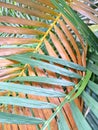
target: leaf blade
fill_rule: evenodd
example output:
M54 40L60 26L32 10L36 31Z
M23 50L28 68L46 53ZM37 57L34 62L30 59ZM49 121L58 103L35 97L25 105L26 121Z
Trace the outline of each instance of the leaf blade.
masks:
M65 96L65 94L58 91L43 88L31 86L24 85L11 83L4 82L0 82L0 89L4 90L8 90L12 92L16 92L28 94L32 94L41 96L54 97L61 97Z
M17 124L43 124L44 122L44 120L39 118L32 117L22 116L14 114L7 113L1 112L0 113L0 122L3 123Z
M0 103L4 104L8 104L15 105L23 107L35 108L39 108L43 109L48 108L55 108L57 105L50 103L41 101L28 99L24 98L14 97L4 96L0 96Z
M70 101L71 108L73 115L74 118L76 123L79 130L92 130L89 125L86 121L82 114L79 110L78 108L73 101L71 103Z
M35 76L26 76L28 77L23 76L21 77L17 77L13 79L9 80L12 81L30 81L28 82L32 81L37 82L50 84L57 85L68 86L72 86L70 85L74 86L75 84L72 82L66 80L54 78L43 77Z
M96 101L89 95L85 92L83 92L82 97L85 102L87 105L93 112L96 116L97 118L98 116L98 102Z
M58 120L58 126L59 130L70 130L67 123L66 122L65 118L61 110L60 113L59 111L60 116Z
M71 71L64 68L59 67L51 64L36 60L28 58L26 58L22 56L21 56L13 55L15 56L6 57L9 59L15 60L20 62L24 64L28 63L29 64L33 67L35 66L45 69L55 72L59 74L61 74L65 76L73 77L77 78L81 78L81 76L80 75L76 73Z

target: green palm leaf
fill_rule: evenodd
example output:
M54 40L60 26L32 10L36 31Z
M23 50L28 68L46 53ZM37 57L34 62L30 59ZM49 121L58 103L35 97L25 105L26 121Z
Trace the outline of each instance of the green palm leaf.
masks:
M44 120L38 118L30 117L23 116L12 114L1 112L0 113L0 122L4 123L8 122L6 123L20 124L43 124L44 122ZM19 120L19 121L18 122L18 120Z
M45 130L46 128L49 130L74 129L78 130L87 129L89 130L97 128L96 126L92 126L90 122L93 121L88 117L92 110L93 114L94 120L95 123L96 116L98 113L98 104L97 99L98 89L97 85L98 81L98 53L97 55L98 47L98 39L92 31L98 22L97 2L92 2L88 0L80 1L75 0L71 1L59 0L31 0L16 0L12 1L6 0L0 2L0 123L0 130L13 128L12 129L20 130L22 129ZM28 125L19 125L21 124L30 124Z

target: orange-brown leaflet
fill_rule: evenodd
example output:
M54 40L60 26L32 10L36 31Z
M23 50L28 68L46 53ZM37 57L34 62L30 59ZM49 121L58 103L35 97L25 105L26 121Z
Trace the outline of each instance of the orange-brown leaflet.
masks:
M43 22L33 21L35 20L30 20L22 18L15 17L7 16L0 16L0 22L2 22L6 23L4 22L9 23L18 24L31 26L38 27L43 27L47 28L51 26L50 25Z
M5 37L6 38L0 37L0 45L13 45L17 44L15 45L22 44L26 44L39 43L40 41L41 40L30 38L17 38Z
M53 17L46 14L42 12L32 9L32 10L25 8L20 7L10 4L4 2L0 2L0 6L2 7L6 7L7 8L16 10L21 12L24 13L34 16L42 18L49 20L55 20Z
M15 68L9 68L1 69L0 72L0 77L3 76L16 72L23 69L24 68L17 67L13 67Z
M0 32L4 33L15 34L22 34L35 35L43 35L46 33L41 31L30 29L18 27L4 26L0 26Z
M19 49L15 48L1 48L0 51L0 56L6 56L14 54L19 54L27 52L33 52L34 50L35 49L27 48L17 48Z
M80 13L84 16L85 16L96 23L98 23L98 18L90 12L82 7L81 6L77 6L73 4L70 6L75 10ZM80 2L80 4L81 4L81 3ZM93 11L93 13L94 13L94 12Z
M65 116L65 120L66 118L69 125L69 127L73 129L74 128L76 128L76 125L72 115L71 112L69 105L66 104L64 107ZM49 55L54 56L54 52L56 56L57 56L52 47L50 51L50 49L48 49L48 44L50 46L48 43L46 46L47 48L47 52L48 50ZM65 99L62 98L60 98L59 101L61 102ZM61 89L59 87L60 91L61 91ZM77 104L79 102L78 100ZM45 44L46 44L46 43L45 42ZM52 51L51 52L51 50L52 50ZM52 52L53 52L53 53L52 54ZM49 72L49 71L48 70L48 72ZM49 76L49 75L48 74L48 76ZM56 76L56 75L55 74L55 76ZM62 90L63 91L63 88Z
M0 78L0 82L3 81L7 81L8 80L16 77L19 76L20 73L14 73L16 74L11 74L1 77Z
M1 68L4 67L12 65L17 63L17 62L5 59L0 59L0 66Z
M49 1L45 0L47 1L43 0L45 1L41 0L36 0L36 2L39 2L46 5L47 6L51 6L49 7L55 8L55 6L48 0Z
M81 36L78 31L70 21L64 16L63 17L64 21L68 24L78 37L79 38L82 49L84 50L85 48L82 37Z
M48 7L42 6L42 4L40 4L30 1L32 0L25 1L27 0L22 1L24 0L17 0L15 1L26 5L27 6L29 6L35 9L43 12L46 13L56 16L59 14L53 10L52 9Z
M79 56L75 58L77 58L77 63L81 65L82 64L81 61L81 56L80 51L74 38L71 33L66 26L66 25L63 21L59 20L60 25L65 34L68 38L68 41L69 39L72 45L74 50L75 50L76 54L75 57L76 55Z
M52 110L49 110L49 109L43 109L42 112L43 113L45 119L48 119L51 115L52 114ZM51 122L51 130L54 130L54 127L57 130L57 125L56 125L56 122L54 118L53 121ZM37 74L40 76L45 76L42 70L36 67L35 69L36 69ZM38 96L36 97L38 100L45 101L47 102L47 100L46 97L40 97L40 96ZM48 88L46 86L49 86L44 84L44 85L41 86ZM54 99L51 99L51 100L54 100ZM39 110L38 110L40 112ZM43 118L41 117L41 118ZM33 83L34 84L34 83ZM35 97L34 98L35 98ZM42 115L41 115L42 116Z
M54 27L57 34L65 48L70 56L72 60L72 61L76 63L76 58L72 49L70 45L66 39L65 36L61 30L56 26Z

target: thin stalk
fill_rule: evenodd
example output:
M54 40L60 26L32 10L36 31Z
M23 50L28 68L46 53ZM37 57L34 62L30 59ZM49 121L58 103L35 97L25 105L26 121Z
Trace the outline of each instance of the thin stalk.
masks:
M86 76L83 77L80 81L71 92L67 95L66 96L64 99L64 101L57 107L55 111L50 117L44 124L41 130L45 130L52 120L62 108L65 104L75 99L76 98L82 93L86 86L88 82L91 77L92 73L91 71L87 70ZM74 94L76 90L78 90L76 94L73 96L73 94Z

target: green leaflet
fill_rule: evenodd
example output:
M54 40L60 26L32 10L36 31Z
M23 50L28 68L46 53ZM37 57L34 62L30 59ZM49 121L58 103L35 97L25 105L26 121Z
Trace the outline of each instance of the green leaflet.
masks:
M59 118L57 122L58 124L58 129L61 130L70 130L64 116L61 110L59 113Z
M23 107L35 108L39 108L43 109L48 108L56 108L57 105L50 103L41 101L28 99L24 98L14 97L4 96L0 96L0 103L3 104L8 104L15 105Z
M69 94L65 96L64 101L57 107L55 111L50 117L47 121L46 120L41 130L45 130L47 126L48 126L51 121L57 114L62 108L66 103L70 102L76 98L82 93L86 86L91 76L92 72L91 73L88 69L86 73L86 75L82 78L84 79L81 79L79 83L76 85L75 86L75 87ZM73 97L74 94L76 95L74 96ZM76 92L76 94L74 93Z
M83 92L82 97L83 99L87 105L93 112L96 116L98 119L98 102L93 99L92 97L85 92Z
M14 114L4 113L5 112L0 112L0 121L1 123L5 123L18 124L43 124L44 122L44 120L39 118L32 117L22 116Z
M12 92L18 92L27 94L31 94L40 96L55 97L64 97L65 95L65 94L58 91L43 88L31 86L29 86L21 84L17 84L4 82L0 82L0 89L4 90L8 90Z
M24 64L29 64L33 67L38 67L43 69L50 70L51 71L65 76L77 78L81 78L81 76L80 75L76 73L71 71L64 68L59 67L55 65L44 62L37 60L32 59L21 56L17 55L19 56L16 55L12 55L14 56L10 56L6 58L13 60L18 61Z
M97 63L98 63L98 54L94 53L92 53L90 54L89 52L88 57L89 59Z
M83 91L87 85L89 81L90 77L91 79L92 72L88 70L87 71L86 75L87 76L83 77L83 81L82 81L80 86L78 88L76 84L75 88L78 89L76 93L71 99L72 100L73 100L79 96Z
M68 86L72 86L70 85L74 86L75 84L72 82L65 80L54 78L43 77L35 76L29 76L25 77L27 76L21 76L23 77L18 77L11 80L12 81L27 81L31 82L29 81L36 82L45 83L50 84L57 85Z
M61 65L65 65L64 66L72 68L78 70L84 71L87 69L84 67L79 65L72 62L70 62L66 60L59 58L57 58L50 56L37 53L30 53L26 54L22 54L24 55L19 54L18 56L32 57L40 60L45 60L50 62L57 63Z
M89 81L88 86L92 91L98 95L98 84L94 83L93 81Z
M87 68L95 74L98 75L98 65L94 64L89 62Z
M86 120L83 116L79 109L78 108L73 101L71 102L70 103L70 104L72 112L74 118L76 123L79 130L92 130Z

